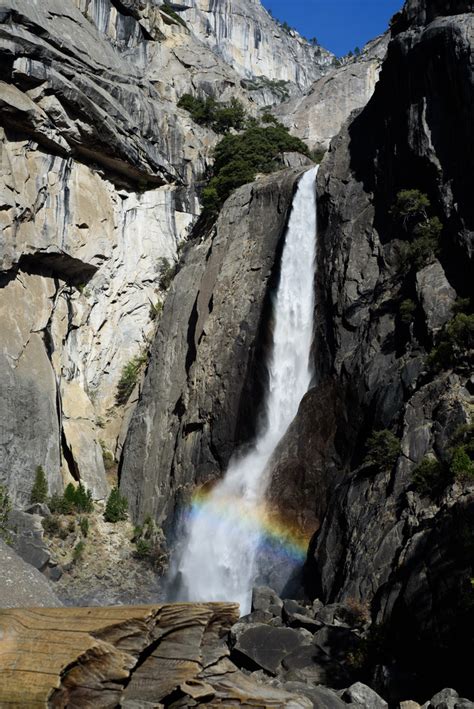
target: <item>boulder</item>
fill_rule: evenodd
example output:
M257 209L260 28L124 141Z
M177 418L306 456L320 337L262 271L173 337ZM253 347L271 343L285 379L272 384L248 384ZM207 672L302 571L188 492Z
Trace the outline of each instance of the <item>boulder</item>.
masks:
M311 686L302 682L288 681L281 686L287 691L303 695L309 698L313 703L313 709L343 709L347 706L334 691L326 687L320 686Z
M275 628L265 625L260 625L251 628L240 635L237 642L232 651L232 659L240 666L251 670L262 669L272 675L276 675L281 666L282 660L288 655L303 644L301 638L296 631L288 628Z
M255 587L252 592L252 611L259 611L257 610L268 612L275 616L281 616L281 610L283 606L283 602L272 588L261 586L259 587Z
M429 709L455 709L459 700L459 695L457 691L451 688L445 688L432 697L429 703Z
M47 579L35 568L21 559L10 547L0 540L0 567L2 576L0 586L0 608L37 607L57 607L62 605L54 593Z
M50 554L46 545L43 539L42 517L37 514L29 514L22 511L14 509L9 516L9 526L13 531L12 535L13 539L13 547L18 555L25 561L40 571L44 571L47 566L50 559Z
M388 709L388 705L386 701L381 698L376 692L366 685L359 682L356 682L347 689L343 694L343 698L346 702L361 706L367 709Z

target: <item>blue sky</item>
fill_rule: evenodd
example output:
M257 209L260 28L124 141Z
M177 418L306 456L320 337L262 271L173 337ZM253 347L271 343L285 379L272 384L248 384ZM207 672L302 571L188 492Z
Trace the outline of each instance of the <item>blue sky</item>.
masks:
M316 37L322 46L340 56L345 54L357 46L362 47L367 41L384 32L390 19L403 6L403 0L262 0L263 5L278 19L286 22L297 30L307 38Z

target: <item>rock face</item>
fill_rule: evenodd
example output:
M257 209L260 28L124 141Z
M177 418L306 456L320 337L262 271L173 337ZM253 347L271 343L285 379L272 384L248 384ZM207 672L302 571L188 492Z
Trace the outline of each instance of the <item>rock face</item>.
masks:
M75 705L101 707L114 706L135 707L139 706L188 707L204 705L223 706L243 705L295 709L311 709L312 703L303 696L267 686L261 686L241 673L228 658L229 651L225 643L225 635L238 614L238 607L230 604L135 606L95 609L64 609L0 611L0 628L2 639L0 703L4 705L19 703L30 706L49 706L54 707ZM57 652L44 655L44 645L56 647ZM41 642L38 642L38 626L41 627Z
M176 4L177 9L199 38L221 56L244 77L264 77L268 80L294 83L302 90L307 89L315 79L331 67L334 56L319 46L313 46L295 31L282 27L264 8L259 0L227 0L223 2L204 0L191 0L182 9Z
M390 36L387 34L369 43L364 49L361 55L340 67L332 70L324 76L316 80L303 96L296 97L275 107L273 111L282 122L289 127L290 131L309 144L310 149L327 149L331 140L339 131L344 123L352 112L365 106L373 94Z
M37 465L42 465L47 475L50 493L60 492L66 482L81 480L99 500L107 495L108 487L102 458L104 450L118 460L139 390L144 364L126 404L116 404L117 389L126 365L138 358L143 362L154 337L164 294L159 282L164 258L172 265L200 212L199 193L218 135L193 123L188 113L176 107L183 93L214 96L225 101L237 96L252 116L263 106L278 104L286 95L297 95L330 68L333 56L279 26L256 0L234 0L225 3L173 5L185 24L154 0L47 0L38 4L23 0L7 0L0 9L0 48L1 166L0 329L6 334L1 354L0 393L5 404L0 414L0 484L6 484L16 507L27 505ZM295 168L300 157L285 155L282 164Z
M2 571L2 582L0 586L0 608L35 607L57 607L62 605L54 593L47 579L29 563L25 563L15 552L0 539L0 567Z
M179 501L185 502L196 486L220 477L237 446L251 437L257 424L258 408L265 380L265 371L260 371L259 354L265 349L270 313L270 294L278 275L278 262L296 180L303 173L300 167L263 178L236 191L226 203L212 232L188 248L166 302L139 405L132 420L125 448L121 474L121 488L129 500L133 517L141 521L149 515L156 517L160 523L168 520Z
M470 340L465 341L468 351L454 363L435 368L426 355L439 345L444 323L452 319L454 297L467 297L472 285L472 253L474 214L466 167L474 155L470 123L474 97L471 65L473 14L444 15L439 2L437 16L430 24L408 26L414 4L409 4L393 39L373 97L365 109L342 129L322 164L318 178L319 208L319 249L317 335L314 349L319 381L308 394L276 460L271 496L296 510L308 508L307 487L292 484L294 480L309 480L313 488L326 493L314 500L313 514L324 522L309 551L308 583L325 602L353 598L370 602L377 621L393 628L392 648L419 669L426 691L436 689L432 678L461 687L468 673L466 661L473 626L472 607L468 599L472 574L472 517L474 513L472 478L461 476L456 483L447 474L439 494L432 480L427 491L414 484L414 470L425 457L435 455L441 466L449 466L455 430L471 421L472 399ZM401 265L400 229L390 212L399 190L414 188L429 195L432 216L438 216L443 226L438 260L429 253L424 264L405 270ZM400 440L401 451L395 466L384 469L362 465L370 432L389 428ZM413 300L411 324L403 320L399 308L404 299Z

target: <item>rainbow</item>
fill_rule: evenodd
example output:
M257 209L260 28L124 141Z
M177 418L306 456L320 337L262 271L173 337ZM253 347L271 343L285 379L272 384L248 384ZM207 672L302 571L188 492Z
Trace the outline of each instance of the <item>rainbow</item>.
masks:
M217 527L222 520L233 521L245 533L258 535L260 550L266 554L286 557L296 562L302 563L306 558L311 533L304 529L298 524L282 517L281 513L265 504L258 504L246 505L239 500L229 497L212 495L208 489L202 488L195 492L192 498L189 513L191 520L201 514L205 514L207 519Z

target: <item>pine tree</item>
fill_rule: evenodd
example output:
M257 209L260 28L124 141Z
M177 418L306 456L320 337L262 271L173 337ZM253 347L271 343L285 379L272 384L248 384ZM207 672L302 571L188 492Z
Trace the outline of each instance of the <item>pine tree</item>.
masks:
M35 481L31 493L30 498L31 504L39 503L43 503L46 501L48 494L48 485L45 473L42 466L40 465L36 468Z

